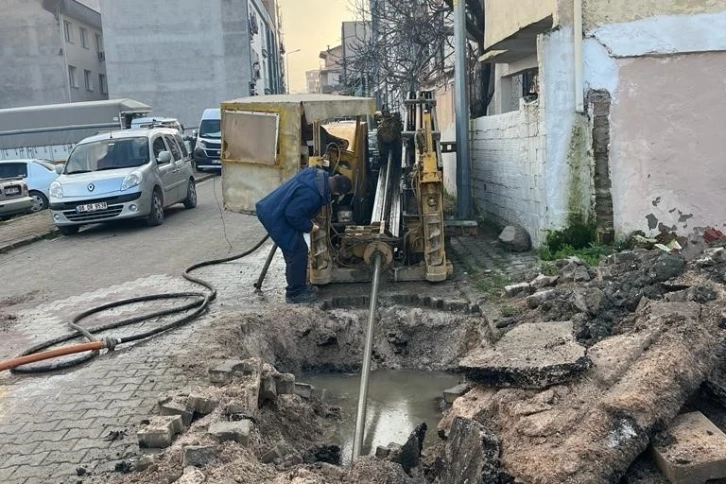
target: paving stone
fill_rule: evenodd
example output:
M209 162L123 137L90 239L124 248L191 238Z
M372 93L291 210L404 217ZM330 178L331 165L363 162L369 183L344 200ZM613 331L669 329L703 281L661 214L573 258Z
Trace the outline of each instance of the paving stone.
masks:
M278 391L277 393L276 381L273 375L270 374L262 378L261 379L259 394L259 403L260 405L266 402L276 402Z
M157 416L149 419L137 432L138 443L141 448L166 448L170 446L175 435L183 431L184 426L183 421L181 416Z
M666 437L657 439L653 447L653 453L657 464L662 473L674 484L701 484L707 481L726 478L726 435L699 411L680 415L676 418L666 432Z
M485 384L500 386L515 386L527 388L541 388L570 381L589 368L590 362L585 353L585 349L573 339L573 322L525 323L512 329L501 338L493 348L477 348L460 362L460 368L470 380Z
M295 377L293 374L279 373L275 375L276 389L278 394L293 394L295 390Z
M159 414L163 416L172 416L177 415L181 417L185 427L189 427L193 418L193 410L189 410L187 407L187 402L184 398L178 397L169 397L159 400L158 404L159 410Z
M504 291L506 297L511 298L519 295L526 294L531 294L533 288L530 284L525 282L526 283L521 283L505 286Z
M193 393L186 399L186 409L191 412L202 415L207 415L213 412L219 404L219 400L209 397Z
M187 445L182 448L182 458L183 466L185 467L189 466L202 467L206 466L216 458L218 454L217 445Z
M454 400L469 391L470 385L466 383L462 383L446 390L443 393L443 397L446 403L453 404Z
M226 360L213 368L208 369L209 381L214 384L228 384L234 379L235 375L244 374L247 364L241 360Z
M243 445L248 445L253 426L252 422L249 420L241 420L230 422L218 421L211 424L208 433L219 442L234 441Z
M308 384L295 382L295 388L294 393L299 396L303 398L308 399L312 398L313 387Z

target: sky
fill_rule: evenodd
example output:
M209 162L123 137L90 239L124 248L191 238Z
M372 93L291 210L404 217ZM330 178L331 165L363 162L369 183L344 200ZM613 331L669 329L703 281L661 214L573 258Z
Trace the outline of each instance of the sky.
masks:
M289 62L291 92L306 92L305 71L317 69L320 65L319 53L329 46L333 47L341 43L341 22L355 19L355 15L350 7L350 0L278 0L280 5L285 47L288 53L301 48L300 52L288 54Z

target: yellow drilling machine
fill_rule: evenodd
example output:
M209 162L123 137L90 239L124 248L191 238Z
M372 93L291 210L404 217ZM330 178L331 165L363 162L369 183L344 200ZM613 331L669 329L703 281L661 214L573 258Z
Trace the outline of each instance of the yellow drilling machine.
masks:
M453 269L446 256L444 241L443 178L435 102L431 92L411 93L404 104L404 115L384 111L376 114L373 99L327 95L293 95L257 96L222 103L222 131L223 197L226 210L252 213L256 202L302 168L312 166L349 177L353 183L353 192L334 201L319 214L316 224L319 228L310 233L309 281L315 285L372 281L378 272L394 281L445 281ZM368 130L371 119L377 125L375 130Z

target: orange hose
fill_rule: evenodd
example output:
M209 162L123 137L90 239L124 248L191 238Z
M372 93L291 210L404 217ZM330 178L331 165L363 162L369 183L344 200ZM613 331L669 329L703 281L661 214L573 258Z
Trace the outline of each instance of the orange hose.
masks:
M93 341L93 342L71 345L52 350L32 354L4 361L0 361L0 371L12 369L27 364L77 353L100 350L104 348L104 341Z

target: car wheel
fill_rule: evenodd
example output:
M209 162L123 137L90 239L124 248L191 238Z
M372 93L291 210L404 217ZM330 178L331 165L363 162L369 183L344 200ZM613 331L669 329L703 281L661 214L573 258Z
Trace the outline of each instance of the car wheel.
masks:
M37 191L30 191L29 194L33 200L33 204L31 208L31 212L35 213L44 210L48 208L48 200L46 196L42 193Z
M70 226L62 226L58 227L58 229L62 235L67 236L71 236L76 234L79 232L80 226L76 225L72 225Z
M197 205L197 196L196 185L194 179L190 179L188 184L187 197L183 202L185 209L194 209Z
M162 198L158 188L154 190L152 196L151 205L151 209L149 214L146 220L147 225L151 227L156 226L162 225L164 221L164 210Z

